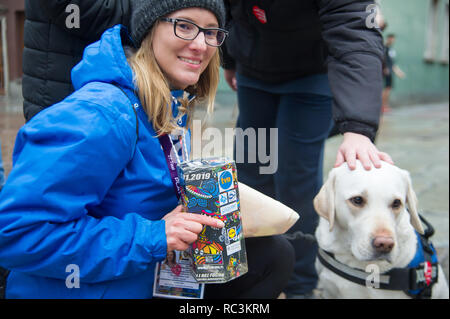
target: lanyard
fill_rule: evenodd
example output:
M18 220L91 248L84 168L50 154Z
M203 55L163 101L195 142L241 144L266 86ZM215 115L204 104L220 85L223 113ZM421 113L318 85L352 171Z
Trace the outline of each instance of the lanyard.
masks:
M181 194L182 194L179 177L178 176L176 167L177 163L175 163L170 155L172 148L174 149L175 154L177 154L176 150L173 146L173 144L169 135L165 134L158 137L164 153L166 160L170 173L171 178L177 199L180 200ZM138 108L143 112L142 108Z
M158 137L160 143L168 166L174 190L178 200L180 199L182 192L180 182L177 171L177 163L172 160L171 154L171 150L173 149L179 163L178 154L169 135L165 134ZM133 107L136 111L137 115L144 124L151 133L153 130L149 123L147 115L143 109L137 96L130 89L126 88L119 87L127 96L130 100L133 105ZM185 146L185 150L187 153L187 149ZM183 136L184 139L184 133Z

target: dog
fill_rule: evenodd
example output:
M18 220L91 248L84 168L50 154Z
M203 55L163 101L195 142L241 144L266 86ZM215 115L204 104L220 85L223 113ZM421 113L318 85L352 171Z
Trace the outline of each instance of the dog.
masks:
M314 208L321 218L315 234L319 247L319 258L315 261L319 279L318 289L322 298L349 298L354 299L365 298L393 299L414 298L404 290L380 289L380 280L391 272L406 268L415 257L419 238L416 232L423 234L424 229L417 211L417 200L408 172L383 161L382 167L365 170L358 160L356 170L350 170L346 163L330 171L328 178L314 199ZM437 273L437 281L428 292L431 298L449 298L449 290L441 265L434 268ZM327 260L335 265L335 269L325 266ZM359 276L359 283L351 280ZM344 274L354 274L346 279ZM336 270L340 269L343 273Z

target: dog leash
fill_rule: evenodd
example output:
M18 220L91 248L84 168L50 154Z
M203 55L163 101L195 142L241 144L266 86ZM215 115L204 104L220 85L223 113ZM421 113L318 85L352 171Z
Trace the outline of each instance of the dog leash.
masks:
M288 240L291 241L299 240L299 239L307 241L311 243L317 243L317 241L316 237L312 234L306 234L301 231L296 231L296 232L285 234L282 235Z

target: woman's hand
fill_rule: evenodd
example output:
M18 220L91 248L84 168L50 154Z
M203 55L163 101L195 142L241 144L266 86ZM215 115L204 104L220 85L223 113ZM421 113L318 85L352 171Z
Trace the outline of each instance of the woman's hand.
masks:
M165 227L167 242L167 252L177 250L182 251L186 250L190 244L196 240L198 235L202 230L204 225L220 228L224 227L224 223L218 219L198 214L186 213L183 206L179 205L174 210L163 217L165 221Z
M344 139L338 150L336 160L334 167L337 167L346 162L351 170L356 169L356 160L359 159L364 168L367 170L371 170L372 163L377 168L381 168L381 161L384 161L394 165L394 163L390 156L386 153L379 151L369 138L361 134L347 132L342 135L344 135Z

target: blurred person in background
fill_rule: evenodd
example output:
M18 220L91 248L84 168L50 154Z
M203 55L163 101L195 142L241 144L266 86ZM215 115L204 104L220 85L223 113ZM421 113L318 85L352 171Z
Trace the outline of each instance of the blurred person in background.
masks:
M114 1L104 0L25 0L25 15L22 90L24 100L23 105L24 116L27 122L36 114L49 106L59 102L74 91L70 76L71 69L81 60L83 51L87 45L98 40L105 30L117 24L129 26L130 14L130 0L118 0Z
M304 0L300 1L282 0L226 0L230 36L223 51L225 63L225 78L232 89L237 91L239 114L236 127L244 130L249 129L266 128L266 151L270 140L270 128L278 128L278 170L273 174L261 175L259 169L266 164L259 162L253 163L246 159L243 163L237 163L240 181L284 203L301 214L300 221L288 232L313 235L318 222L318 215L314 212L313 199L322 185L324 143L329 134L334 118L337 128L344 138L336 156L335 167L345 162L354 170L356 158L360 160L365 168L380 167L380 159L393 163L389 155L378 150L373 143L378 127L381 106L383 43L381 33L376 27L373 1L327 0ZM314 264L317 252L317 243L304 239L293 240L296 253L296 261L294 273L285 291L288 298L312 298L317 282L317 276ZM246 143L244 149L251 149ZM235 150L242 148L235 144Z
M384 78L384 88L382 94L382 113L389 112L391 109L389 104L391 91L394 86L394 75L402 79L406 78L406 74L401 70L399 66L395 64L395 59L397 55L397 51L393 48L396 39L395 34L387 34L384 52L383 74Z

